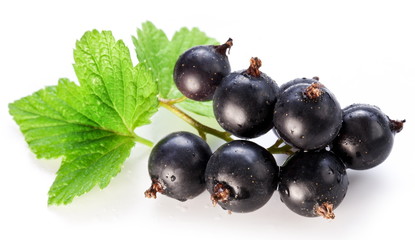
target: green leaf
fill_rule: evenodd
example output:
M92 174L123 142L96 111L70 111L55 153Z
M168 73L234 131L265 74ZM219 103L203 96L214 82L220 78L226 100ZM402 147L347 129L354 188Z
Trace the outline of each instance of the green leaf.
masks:
M117 126L118 132L130 133L138 126L149 123L148 118L152 116L157 109L158 102L156 96L158 92L157 86L153 80L151 74L147 72L144 65L139 65L133 68L129 50L122 41L115 41L110 31L104 31L101 33L95 30L94 31L85 33L81 40L77 42L74 52L75 63L74 68L83 89L93 95L95 100L106 106L95 107L93 101L89 110L89 114L99 114L98 120L103 121L108 121L109 126L114 126L113 119L103 117L105 112L101 112L102 108L108 108L120 119L123 126ZM143 99L149 100L143 103Z
M69 154L64 159L58 172L55 180L49 192L48 204L67 204L71 202L75 196L79 196L91 190L97 184L102 190L109 184L111 179L119 173L125 160L130 154L130 150L135 144L132 138L112 134L114 135L105 136L101 138L93 139L88 140L88 143L80 147L81 154L77 153L73 154ZM94 152L89 150L94 148Z
M115 41L110 31L99 32L95 30L87 33L77 42L74 52L75 63L74 67L79 80L80 86L66 79L61 79L57 85L40 90L31 95L9 104L9 111L20 128L29 146L38 158L52 159L62 157L62 163L55 180L49 192L49 204L66 204L71 202L75 196L79 196L89 191L95 186L102 188L106 187L112 178L118 174L125 160L128 156L137 139L141 139L144 143L148 143L134 133L134 129L139 126L150 123L150 117L158 110L157 85L150 74L142 64L133 67L128 50L122 41Z
M169 41L167 37L163 31L157 28L150 22L146 22L142 24L142 29L137 29L137 38L132 37L138 59L140 63L144 64L147 68L152 74L154 79L158 82L158 86L159 90L161 96L164 97L166 90L168 93L170 86L161 83L165 80L163 80L163 74L166 70L166 64L160 64L164 61L164 57L162 53L169 45Z
M183 28L176 32L170 42L161 30L156 28L152 23L147 22L143 24L141 29L137 29L137 37L133 37L133 40L136 50L137 57L140 62L145 64L148 69L151 69L152 74L157 81L160 94L160 97L170 99L180 98L182 95L175 86L173 79L173 71L175 63L178 58L183 52L192 47L198 45L215 45L219 43L216 40L207 36L207 35L196 28L191 29ZM197 102L188 99L185 102L178 104L187 110L203 116L214 117L211 102Z

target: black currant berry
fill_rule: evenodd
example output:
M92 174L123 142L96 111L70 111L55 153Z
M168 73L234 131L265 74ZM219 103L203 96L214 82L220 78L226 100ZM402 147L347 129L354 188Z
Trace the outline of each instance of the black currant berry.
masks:
M271 197L277 186L278 176L279 169L272 154L262 147L255 143L243 140L236 140L225 144L215 151L210 159L206 168L205 178L207 189L211 195L211 199L214 205L219 204L223 209L234 212L250 212L258 209L264 205Z
M183 201L194 198L205 190L205 183L204 176L207 163L212 153L210 148L204 140L194 134L187 132L176 132L168 135L156 144L152 150L149 159L148 168L152 183L151 187L145 192L145 196L149 198L156 198L157 192L178 200Z
M378 107L365 104L355 104L345 108L343 111L343 124L338 136L333 143L333 150L344 162L348 168L359 170L369 169L378 165L386 159L390 153L394 142L394 135L402 130L404 121L398 121L390 120L388 116L383 113Z
M345 166L340 159L330 152L324 151L319 152L298 152L291 156L281 168L280 175L280 182L278 189L281 199L287 207L297 214L308 217L323 216L324 218L333 219L334 215L333 210L338 207L344 198L349 184Z
M261 61L257 58L251 58L251 63L249 69L242 71L234 72L225 77L215 92L213 99L213 106L215 117L222 128L236 136L242 138L255 138L269 131L273 126L272 122L274 106L277 100L278 88L277 84L269 77L265 74L260 72Z
M311 78L298 78L285 83L280 86L280 91L282 92L286 90L288 88L294 85L301 84L310 84L315 83L319 81L319 77L315 77Z
M339 104L334 95L323 85L315 79L296 79L284 84L281 88L280 93L274 111L274 126L279 136L288 144L302 150L314 150L326 147L337 135L340 129L342 121L342 112Z
M230 73L230 66L226 52L232 45L232 39L229 39L224 45L206 45L196 46L185 51L178 59L175 65L173 77L178 90L186 97L197 101L207 101L212 100L214 92L224 77Z

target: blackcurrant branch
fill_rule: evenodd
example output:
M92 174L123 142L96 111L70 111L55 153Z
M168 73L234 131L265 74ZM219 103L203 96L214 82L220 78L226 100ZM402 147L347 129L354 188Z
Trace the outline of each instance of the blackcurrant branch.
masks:
M173 99L165 99L159 97L158 100L160 105L173 113L196 129L202 139L206 140L206 134L210 134L217 137L229 142L235 140L231 136L231 134L225 131L220 131L205 125L193 118L177 107L174 104L182 102L188 98L184 97ZM285 154L290 155L294 153L291 146L287 145L280 147L283 142L283 139L278 139L272 146L267 149L270 153L275 154Z
M283 142L283 140L282 139L278 139L271 147L267 148L268 151L273 154L282 154L291 155L295 152L292 149L292 147L288 145L283 145L285 146L280 147Z
M186 100L187 99L188 99L187 97L183 96L182 97L174 99L164 99L159 97L158 99L160 103L161 101L163 102L170 105L174 105L174 104L182 102Z
M139 136L138 135L134 133L134 141L137 142L138 142L147 146L151 148L154 145L152 141L149 140Z
M184 96L183 98L175 99L168 99L158 98L160 106L164 107L165 108L170 111L183 120L195 128L198 132L201 137L206 140L206 134L210 134L222 139L228 142L232 141L231 134L227 132L223 132L207 126L201 123L190 116L174 105L174 104L185 100L186 99Z

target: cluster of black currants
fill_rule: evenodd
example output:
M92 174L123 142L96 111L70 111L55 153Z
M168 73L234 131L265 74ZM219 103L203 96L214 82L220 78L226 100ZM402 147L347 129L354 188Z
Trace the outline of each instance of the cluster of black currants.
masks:
M342 109L333 93L319 81L317 77L311 79L301 78L290 81L280 86L268 76L260 71L261 59L251 57L249 69L230 73L230 66L226 52L232 45L232 38L224 44L216 46L196 46L183 53L177 61L174 71L174 80L179 90L188 98L198 101L213 100L214 113L219 125L228 132L242 140L236 140L225 143L213 153L207 143L200 137L188 132L176 132L168 135L155 146L150 155L148 168L152 183L151 187L145 192L145 196L155 198L157 192L181 201L194 198L207 189L214 205L219 204L223 209L233 212L250 212L258 209L266 204L273 194L277 190L283 203L290 209L298 214L309 217L320 216L330 219L334 218L333 210L344 200L349 183L346 169L369 169L383 162L388 156L392 148L395 134L402 130L404 121L393 121L377 107L365 104L355 104ZM270 150L246 139L259 137L271 130L295 151L282 166L278 166Z

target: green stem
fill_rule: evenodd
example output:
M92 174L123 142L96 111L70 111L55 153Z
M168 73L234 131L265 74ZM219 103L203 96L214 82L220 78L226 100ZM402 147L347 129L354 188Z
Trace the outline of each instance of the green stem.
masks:
M275 154L281 154L292 155L294 152L291 146L287 145L280 147L283 142L283 140L281 139L279 139L275 142L276 143L267 149L270 153Z
M137 142L138 142L147 146L151 148L154 145L152 141L149 140L139 136L135 134L134 135L134 141Z
M184 96L182 96L182 97L174 99L165 99L159 98L160 103L161 101L165 103L170 105L174 105L174 104L182 102L186 100L188 98Z
M159 98L159 104L163 107L170 111L183 120L192 126L198 131L200 136L204 139L206 139L206 134L210 134L229 142L233 140L230 133L220 131L213 128L207 126L201 123L190 116L174 105L174 104L178 102L176 100L172 100Z

